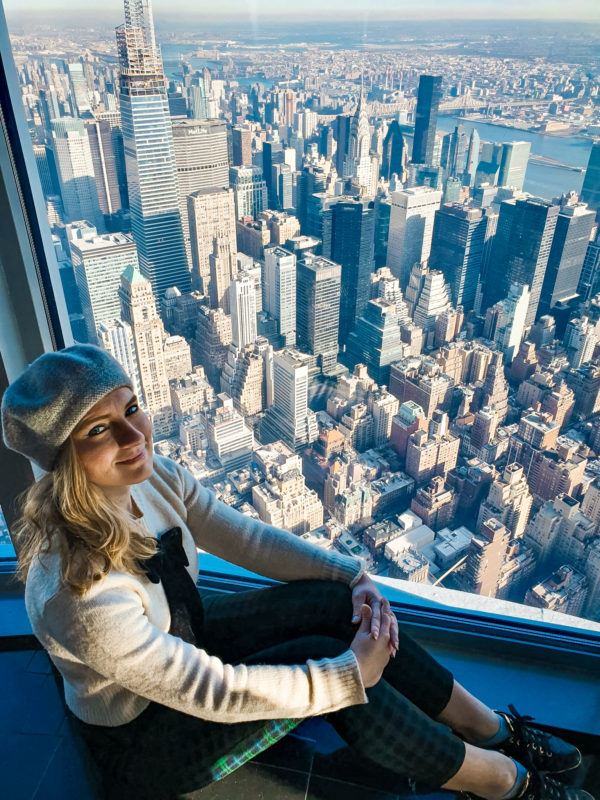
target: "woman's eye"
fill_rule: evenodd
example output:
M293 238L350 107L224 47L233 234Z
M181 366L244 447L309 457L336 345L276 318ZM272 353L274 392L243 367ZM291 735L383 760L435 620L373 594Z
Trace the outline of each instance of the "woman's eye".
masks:
M106 425L100 424L95 426L88 432L88 436L94 436L98 435L106 430ZM135 413L139 410L139 406L136 402L127 408L126 412L126 416L130 416L131 414Z
M105 427L104 425L97 425L88 432L88 436L95 436L104 431Z

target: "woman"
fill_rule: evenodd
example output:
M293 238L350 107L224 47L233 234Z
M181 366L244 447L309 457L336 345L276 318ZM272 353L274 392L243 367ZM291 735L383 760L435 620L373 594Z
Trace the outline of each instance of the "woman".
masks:
M39 357L6 391L1 405L4 442L48 471L27 493L18 530L20 574L26 582L25 599L33 629L63 677L67 705L103 776L107 797L170 798L196 789L223 776L294 727L304 717L323 714L365 762L430 785L469 792L490 800L513 797L591 800L590 794L566 787L550 775L579 765L578 749L532 727L517 714L495 713L471 695L413 641L399 631L390 607L357 559L316 548L295 536L242 515L219 502L183 468L171 460L153 455L150 421L137 405L129 378L118 362L100 348L79 345ZM265 589L229 596L201 596L196 592L197 547L284 583Z

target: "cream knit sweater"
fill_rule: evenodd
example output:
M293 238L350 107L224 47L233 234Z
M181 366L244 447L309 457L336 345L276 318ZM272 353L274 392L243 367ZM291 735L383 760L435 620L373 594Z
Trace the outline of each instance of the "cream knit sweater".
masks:
M115 569L80 598L61 583L59 555L53 549L30 567L25 593L26 607L34 632L63 676L67 704L80 720L102 726L119 726L137 717L152 700L194 716L224 723L252 720L316 715L367 701L356 659L349 649L337 658L319 660L296 666L234 666L168 633L170 613L162 585ZM198 483L188 471L170 459L155 455L153 476L131 489L149 535L157 537L173 526L181 527L191 575L195 581L199 570L196 547L276 580L287 581L309 578L340 580L353 585L364 572L361 561L333 552L325 552L296 536L244 516L215 499L213 494Z

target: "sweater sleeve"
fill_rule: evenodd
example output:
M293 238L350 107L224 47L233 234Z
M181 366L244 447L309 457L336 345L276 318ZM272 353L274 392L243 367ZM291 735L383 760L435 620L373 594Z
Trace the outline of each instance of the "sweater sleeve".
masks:
M225 723L259 719L294 718L320 714L367 701L357 662L351 649L337 657L308 662L303 666L230 665L194 646L157 628L147 619L139 593L128 587L115 586L104 589L96 587L90 596L79 597L63 588L46 603L43 616L45 630L60 646L96 673L143 697L200 718Z
M181 479L184 502L187 512L187 525L198 547L223 559L270 578L284 582L309 578L335 580L345 582L353 587L366 571L363 559L346 556L336 551L327 551L293 534L244 515L216 499L213 493L203 486L184 468L178 465L178 471Z

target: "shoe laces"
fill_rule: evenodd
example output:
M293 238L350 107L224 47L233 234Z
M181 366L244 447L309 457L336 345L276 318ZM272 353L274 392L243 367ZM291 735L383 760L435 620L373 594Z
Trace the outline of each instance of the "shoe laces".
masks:
M525 796L536 798L536 800L544 799L542 800L567 800L569 795L568 790L562 783L549 776L542 777L539 773L535 773L532 777L531 794Z
M531 726L534 719L531 715L520 715L513 704L508 706L512 718L508 721L513 729L513 737L525 746L527 750L532 750L543 756L552 756L548 741L549 737L547 733Z

